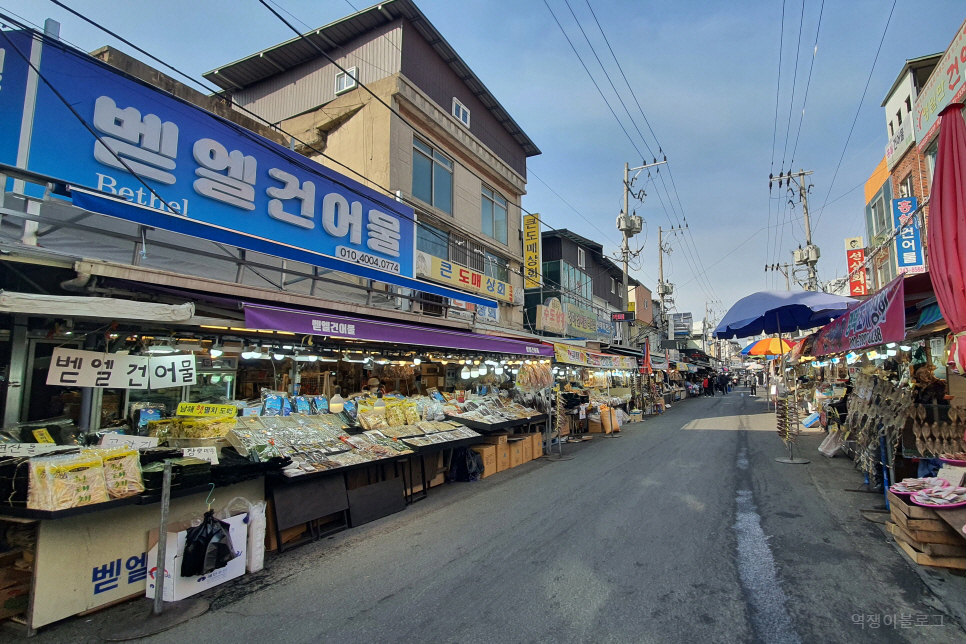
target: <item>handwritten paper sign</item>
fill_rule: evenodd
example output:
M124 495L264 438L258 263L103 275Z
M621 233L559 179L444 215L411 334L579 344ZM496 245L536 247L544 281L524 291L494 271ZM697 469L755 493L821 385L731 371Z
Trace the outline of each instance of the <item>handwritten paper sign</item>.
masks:
M113 433L103 434L100 443L101 446L115 447L130 447L138 449L146 449L153 448L158 446L158 438L142 436Z
M198 458L209 462L214 465L219 464L218 453L218 448L214 447L191 447L187 448L183 448L183 456Z
M0 457L28 457L59 450L76 449L78 446L67 446L44 443L0 443Z

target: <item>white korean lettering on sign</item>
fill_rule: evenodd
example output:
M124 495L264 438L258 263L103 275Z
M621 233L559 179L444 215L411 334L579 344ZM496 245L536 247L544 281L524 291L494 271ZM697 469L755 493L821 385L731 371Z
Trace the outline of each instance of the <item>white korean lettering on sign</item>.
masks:
M108 433L101 436L100 446L121 447L130 447L138 449L150 449L158 446L158 438L154 437L131 435L112 433Z
M114 100L107 96L101 96L96 100L93 122L95 128L105 135L95 143L94 154L96 160L105 165L127 171L125 164L138 175L169 185L174 184L177 178L168 171L176 169L177 150L179 129L173 122L163 122L155 114L148 114L143 117L135 107L118 108ZM115 154L125 162L119 161Z
M299 182L297 177L279 169L271 168L268 173L271 177L285 184L284 188L270 187L265 191L272 199L269 203L268 210L271 217L302 228L311 229L315 227L314 217L315 207L315 184L310 181ZM294 214L286 211L284 201L293 199L301 201L298 213Z
M201 195L249 211L254 210L257 163L256 159L237 150L229 152L223 145L211 139L199 139L193 146L193 157L200 166L194 171L199 178L193 182L194 191ZM226 174L221 173L227 170Z
M196 362L194 356L190 355L160 356L152 356L149 360L150 389L158 389L196 384Z
M216 447L192 447L190 448L183 448L183 456L198 458L209 462L214 465L219 465L218 450Z
M313 331L325 334L354 337L356 334L356 325L351 323L339 322L334 321L313 319L312 322Z
M53 353L46 381L48 385L105 388L147 389L149 385L147 357L103 353L63 348L56 348Z

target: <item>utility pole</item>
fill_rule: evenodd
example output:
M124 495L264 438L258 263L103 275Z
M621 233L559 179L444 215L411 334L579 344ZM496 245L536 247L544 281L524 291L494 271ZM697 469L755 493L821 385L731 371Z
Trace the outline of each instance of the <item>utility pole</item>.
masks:
M776 180L781 189L783 182L793 197L797 191L799 201L802 205L806 243L805 248L800 248L793 252L795 265L807 267L808 277L804 285L806 290L818 291L819 287L816 264L820 256L820 248L812 243L807 196L813 185L807 183L806 178L814 172L801 169L796 173L780 173L777 178L772 175L768 178L770 190ZM794 205L793 201L789 199L790 204Z
M639 167L631 168L625 162L623 180L623 211L617 219L617 228L622 234L622 242L621 249L623 268L623 290L622 301L626 312L629 308L629 239L643 230L643 219L630 211L630 206L629 202L633 184L642 170L667 163L666 156L663 161L658 162L656 158L652 164L646 164ZM630 347L630 322L621 322L623 343ZM643 200L645 194L642 188L638 193L634 193L635 198ZM634 178L630 178L630 171L637 171Z
M765 265L765 272L772 271L779 271L784 275L786 283L786 290L790 292L790 270L793 266L792 264L787 263L783 264Z
M659 225L658 230L659 266L659 280L657 288L658 292L659 300L661 304L662 338L668 340L672 339L669 315L668 311L673 303L672 295L673 291L673 286L664 281L663 260L663 256L665 252L663 241L663 229Z

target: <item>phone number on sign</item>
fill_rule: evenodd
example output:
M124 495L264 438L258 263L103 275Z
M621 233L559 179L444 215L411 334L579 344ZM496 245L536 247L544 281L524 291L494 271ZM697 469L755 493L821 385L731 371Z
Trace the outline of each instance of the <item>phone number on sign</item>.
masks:
M385 271L400 274L400 264L397 262L366 253L350 248L343 246L338 246L336 250L339 259Z

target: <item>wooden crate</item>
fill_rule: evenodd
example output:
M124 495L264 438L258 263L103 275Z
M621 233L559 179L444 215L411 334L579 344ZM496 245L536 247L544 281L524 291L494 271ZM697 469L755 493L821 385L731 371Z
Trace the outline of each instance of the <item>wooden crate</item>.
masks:
M915 534L911 533L900 525L892 522L887 522L886 525L888 531L894 536L897 541L904 541L919 551L927 555L934 556L957 557L966 557L966 539L957 545L951 544L923 542L917 540Z
M966 557L954 557L932 556L926 554L918 550L908 543L897 538L896 543L916 563L924 566L948 568L966 570Z
M916 519L939 520L940 518L936 511L931 509L915 505L896 495L889 491L887 495L890 504L890 508L897 510L910 519Z

